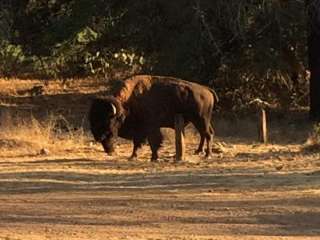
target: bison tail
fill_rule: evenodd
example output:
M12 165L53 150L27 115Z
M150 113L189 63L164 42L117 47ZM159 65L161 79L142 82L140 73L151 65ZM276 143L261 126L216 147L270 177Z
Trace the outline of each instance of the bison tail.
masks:
M210 134L214 136L215 134L214 128L213 127L213 123L211 120L209 128Z
M216 103L220 102L219 101L219 98L215 90L211 88L209 88L210 91L213 95Z

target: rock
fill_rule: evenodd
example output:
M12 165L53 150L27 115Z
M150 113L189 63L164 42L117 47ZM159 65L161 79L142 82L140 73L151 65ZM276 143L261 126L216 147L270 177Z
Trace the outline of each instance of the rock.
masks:
M40 151L40 155L48 155L50 153L48 149L44 148L43 147Z

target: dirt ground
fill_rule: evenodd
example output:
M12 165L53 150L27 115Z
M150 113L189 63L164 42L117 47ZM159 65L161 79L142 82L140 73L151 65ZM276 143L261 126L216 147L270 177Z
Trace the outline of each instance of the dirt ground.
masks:
M74 138L74 144L51 149L49 145L48 151L41 151L41 145L20 144L17 138L1 137L0 142L0 240L75 239L238 239L242 240L261 239L320 239L320 150L306 148L305 143L311 128L304 113L288 116L282 115L272 118L269 123L270 133L270 144L265 145L257 143L254 118L226 119L216 117L216 136L213 156L208 159L193 154L199 139L192 129L187 130L187 161L177 163L173 162L174 154L173 135L167 130L165 143L161 150L159 163L151 163L149 146L143 146L139 153L139 161L128 161L132 146L130 142L120 140L117 149L117 156L106 156L99 145L92 142L90 137L79 145ZM20 95L12 87L0 96L0 119L9 111L13 114L31 112L38 118L43 118L49 110L62 112L76 126L81 124L85 127L85 112L88 106L88 99L95 91L82 88L78 92L58 89L49 87L39 96L30 96L25 92ZM6 125L1 122L0 132L6 131ZM54 145L64 145L57 141ZM104 90L102 85L97 91Z

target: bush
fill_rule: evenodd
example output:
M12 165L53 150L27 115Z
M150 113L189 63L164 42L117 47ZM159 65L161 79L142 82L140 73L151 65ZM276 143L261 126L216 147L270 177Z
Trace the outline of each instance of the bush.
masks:
M0 75L7 77L14 76L18 75L18 73L23 72L24 69L23 69L26 62L26 56L25 56L21 46L12 44L7 41L2 40L4 41L0 41Z

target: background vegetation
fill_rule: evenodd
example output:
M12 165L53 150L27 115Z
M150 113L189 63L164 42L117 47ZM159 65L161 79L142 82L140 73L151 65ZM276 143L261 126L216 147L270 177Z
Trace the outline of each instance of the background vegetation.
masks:
M146 0L142 1L112 0L2 0L0 4L0 74L4 77L34 77L46 79L54 78L65 79L72 77L96 76L110 79L136 73L148 73L174 76L215 87L223 101L226 108L240 107L258 97L277 106L287 107L304 106L308 104L308 75L306 69L307 43L307 27L305 1L300 0L186 0L182 1Z

